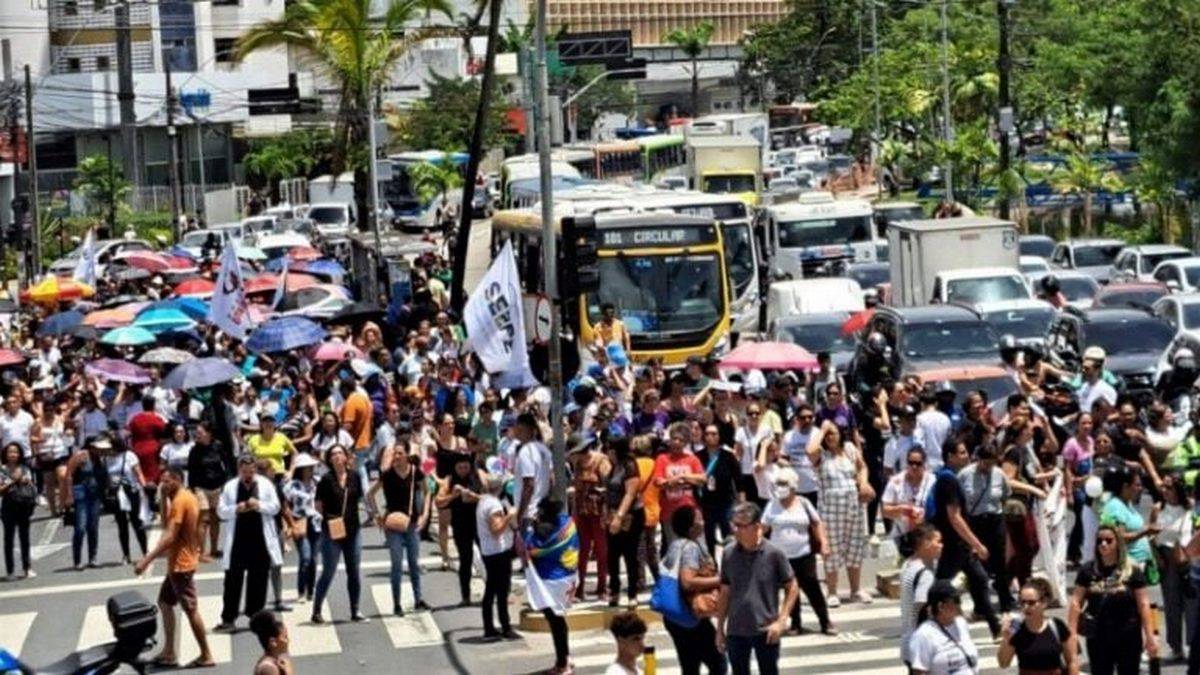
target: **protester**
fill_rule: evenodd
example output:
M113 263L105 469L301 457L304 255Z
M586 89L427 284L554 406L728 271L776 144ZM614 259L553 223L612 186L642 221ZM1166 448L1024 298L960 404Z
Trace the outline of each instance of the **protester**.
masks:
M609 629L616 641L617 651L616 660L604 671L604 675L641 675L643 671L637 664L643 653L647 627L644 621L634 612L621 612L612 617L609 624Z
M838 591L838 570L845 567L850 587L850 599L863 603L871 603L873 599L869 592L861 586L861 568L866 549L865 514L864 504L872 500L875 494L869 484L866 466L858 450L849 440L845 440L835 420L826 420L809 440L807 452L818 472L821 486L819 504L829 535L829 555L824 557L828 603L831 608L841 606Z
M917 526L901 537L901 548L908 554L900 570L900 620L902 631L900 639L901 661L912 670L911 635L916 629L928 600L928 594L935 581L937 563L943 549L942 534L928 522Z
M892 521L891 534L893 538L899 539L925 521L924 508L930 491L934 483L934 475L926 470L926 454L920 446L910 447L906 453L904 471L893 476L887 481L881 501L883 517Z
M607 565L608 603L610 607L618 606L620 591L620 563L624 561L627 578L626 592L629 603L636 606L637 600L639 563L638 558L638 546L646 521L646 512L642 499L642 482L635 459L631 455L629 438L623 437L611 441L608 445L608 458L612 469L608 476L606 487L607 508L609 516L607 527Z
M564 615L569 607L576 583L576 565L579 545L578 536L573 520L564 510L561 502L550 499L539 502L536 518L524 535L524 554L526 562L527 599L532 609L541 612L550 628L556 659L551 673L561 675L573 671L569 661L569 627Z
M1156 522L1162 530L1154 537L1155 558L1160 564L1160 583L1162 592L1166 642L1171 651L1171 661L1181 661L1185 659L1184 644L1190 644L1197 630L1186 618L1194 615L1197 599L1190 589L1188 560L1184 548L1191 538L1194 531L1191 501L1185 492L1182 477L1170 474L1163 477L1163 505ZM1188 628L1185 642L1184 627Z
M692 612L696 614L698 606L715 612L720 583L715 563L698 541L704 530L696 509L691 506L683 506L672 513L671 527L674 537L662 560L664 569L678 568L680 591L688 601ZM702 663L710 674L722 674L726 672L726 659L715 647L715 634L710 611L702 611L694 625L683 625L664 615L663 623L676 648L681 672L685 675L699 675Z
M227 446L216 440L210 422L202 421L195 426L193 443L188 455L187 475L189 487L198 500L201 513L201 541L208 540L208 553L202 555L206 563L219 554L220 520L217 511L221 490L234 472L232 457Z
M690 433L686 425L675 423L668 430L668 448L666 453L659 454L655 461L653 479L660 491L660 519L669 522L675 510L682 507L697 508L698 504L695 497L695 489L707 482L700 462L688 449L690 442ZM672 528L663 531L663 553L674 537L674 533Z
M458 559L457 573L459 584L460 606L470 606L470 583L476 538L476 505L483 490L478 470L474 468L471 456L463 454L456 457L451 472L446 478L438 480L439 490L435 502L438 508L450 512L449 522Z
M280 512L281 506L272 481L258 474L255 458L246 454L238 458L238 475L224 486L217 507L218 514L226 524L222 546L223 553L222 566L224 573L221 623L214 629L220 631L233 631L239 613L251 617L265 606L267 587L271 566L281 564L282 558L274 517ZM240 611L242 607L243 586L245 590L244 610Z
M290 516L288 530L297 552L297 602L311 601L315 590L316 568L315 558L320 541L321 519L315 507L316 483L314 471L319 462L307 453L299 453L292 466L292 480L284 485L283 492L287 505L287 512Z
M3 525L3 541L6 578L11 579L15 576L14 547L19 539L23 578L36 577L31 565L30 528L31 520L36 507L37 491L31 470L23 463L21 447L15 443L10 443L4 447L0 463L0 521Z
M969 626L962 614L959 591L948 580L940 579L933 583L927 594L927 602L922 613L925 617L910 638L910 655L912 660L909 672L913 675L977 675L980 671L980 654L970 635Z
M704 468L705 483L700 492L700 504L704 526L705 542L710 556L715 556L718 531L724 540L731 535L730 518L732 509L737 497L737 480L740 467L736 456L731 449L721 443L719 427L713 423L704 427L702 434L702 446L695 454L696 458Z
M289 653L289 637L286 625L276 614L267 610L261 610L250 619L250 629L256 636L264 652L254 667L253 675L293 675L296 669Z
M574 505L572 511L579 532L581 553L578 571L579 583L576 593L577 599L583 600L585 596L585 586L589 557L595 557L597 567L595 596L607 602L608 558L605 484L613 468L596 438L584 438L573 450L568 458L572 476Z
M361 529L359 513L359 506L365 492L359 473L350 472L350 459L346 448L335 445L327 451L326 461L329 470L318 484L315 495L315 507L322 520L321 557L321 571L316 587L312 610L311 623L324 624L321 609L338 567L339 554L344 561L351 622L368 622L367 617L360 612L360 591Z
M836 634L817 575L817 555L828 556L828 540L824 524L815 506L798 492L799 479L795 472L788 467L777 474L773 488L773 495L761 518L769 540L785 554L800 587L818 618L822 633L829 635ZM792 608L789 633L798 634L802 631L799 601Z
M1054 593L1048 582L1039 578L1030 580L1021 587L1018 599L1022 614L1016 617L1010 617L1003 623L1002 640L997 655L998 664L1002 668L1007 668L1015 656L1021 673L1044 673L1058 675L1079 675L1077 639L1063 620L1045 615Z
M129 529L133 530L136 540L143 555L147 552L146 522L150 514L144 490L146 484L138 457L131 451L120 447L119 443L102 457L107 475L107 487L105 491L107 504L106 509L113 514L116 522L118 537L122 552L122 564L131 564ZM177 473L182 476L182 471L177 469Z
M86 449L74 452L67 464L67 484L62 493L62 510L73 513L72 557L75 571L83 570L82 549L85 537L87 541L87 566L94 569L98 564L96 559L99 542L99 526L102 490L109 480L101 455L112 450L113 444L107 437L101 436L93 440Z
M491 475L485 480L483 493L476 506L476 530L485 573L485 588L481 604L485 639L519 639L519 635L512 629L509 614L509 600L514 552L513 524L516 512L505 506L499 497L506 482L503 476ZM493 620L493 608L499 620L500 630L496 630Z

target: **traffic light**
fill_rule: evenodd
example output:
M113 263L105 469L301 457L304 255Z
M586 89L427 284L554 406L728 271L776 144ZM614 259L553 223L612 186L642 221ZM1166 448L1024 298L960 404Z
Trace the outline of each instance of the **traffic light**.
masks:
M595 219L589 216L564 217L561 223L562 227L561 248L558 263L559 294L561 298L567 299L598 291L600 284L597 249L597 235Z

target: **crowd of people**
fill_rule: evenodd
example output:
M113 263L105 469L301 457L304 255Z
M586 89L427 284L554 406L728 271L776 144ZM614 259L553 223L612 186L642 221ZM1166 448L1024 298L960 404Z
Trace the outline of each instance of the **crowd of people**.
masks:
M105 354L135 360L141 352L38 329L59 306L35 307L10 324L3 337L30 359L0 378L0 510L7 575L32 576L29 523L39 505L72 527L71 554L76 569L97 566L102 514L111 514L124 561L140 572L161 555L170 561L159 602L182 607L202 647L199 663L211 662L191 577L201 565L218 564L225 571L223 607L215 630L232 630L240 617L285 610L282 565L295 561L297 599L322 624L337 570L344 570L350 621L363 622L360 563L364 538L379 538L390 554L392 612L401 616L406 571L414 611L428 611L418 556L422 539L436 543L443 570L456 569L461 604L480 606L483 640L518 639L508 608L514 572L524 573L528 604L543 613L554 637L554 673L572 670L566 613L572 602L588 599L634 611L647 589L673 640L682 673L749 673L751 657L763 675L778 672L781 636L802 633L800 604L806 601L820 633L837 635L837 607L875 601L862 567L871 550L897 551L903 636L898 652L912 673L977 673L980 655L966 627L968 618L987 622L1002 666L1015 659L1024 672L1077 673L1081 644L1095 673L1135 673L1142 655L1159 655L1147 588L1161 586L1169 655L1182 660L1195 637L1199 506L1200 411L1173 388L1125 393L1097 347L1086 350L1081 376L1060 371L1006 343L1000 355L1019 391L1000 402L911 376L844 382L823 354L814 372L729 372L717 358L691 358L680 371L630 360L628 332L612 309L605 311L584 366L565 387L568 485L555 484L549 390L499 388L465 345L462 329L445 307L445 264L430 254L416 261L412 302L383 318L330 326L340 357L316 358L311 348L261 354L201 322L191 351L229 361L242 375L209 388L181 391L163 386L168 367L151 367L150 383L130 384L88 374L85 365ZM635 613L613 622L625 673L640 633ZM251 621L269 644L287 644L268 615ZM1169 383L1197 375L1194 357L1175 358ZM477 548L486 582L482 598L473 598L470 583ZM972 601L972 617L962 617L955 578L962 574ZM165 534L150 548L146 529L157 520ZM1200 649L1191 649L1190 673L1200 671ZM1066 622L1047 615L1052 607L1068 607ZM158 661L173 665L176 654L167 646Z

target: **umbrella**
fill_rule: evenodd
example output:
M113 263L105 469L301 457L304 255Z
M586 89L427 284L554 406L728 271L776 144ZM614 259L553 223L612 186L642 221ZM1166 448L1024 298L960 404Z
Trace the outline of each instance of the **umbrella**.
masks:
M159 309L168 308L178 310L194 321L201 321L206 319L209 307L208 303L196 297L180 297L157 301L142 310L142 314L155 309Z
M121 259L126 265L153 273L168 273L173 274L196 270L195 263L189 258L165 255L149 251L136 251L124 255Z
M84 319L84 315L82 312L73 310L57 313L46 318L39 327L36 333L39 336L60 336L68 333L74 328L82 323Z
M297 262L295 269L301 271L311 274L317 274L330 277L344 277L347 273L344 267L339 263L333 260L324 259L306 262Z
M163 331L157 335L157 342L167 345L189 347L194 347L200 345L203 341L198 332L192 328Z
M177 365L191 361L195 356L192 352L170 347L160 347L148 351L138 359L138 363L149 364L164 364Z
M151 277L151 272L144 269L133 267L128 267L116 271L112 276L119 281L133 281L145 279Z
M312 247L299 246L290 249L287 255L294 261L316 260L323 257L322 252Z
M167 252L169 255L180 258L185 258L192 261L196 261L196 256L192 253L182 246L177 244L171 247Z
M841 328L841 334L844 336L852 335L864 329L874 316L875 310L872 308L859 311L851 315L843 324Z
M141 295L121 294L105 300L100 304L101 308L111 308L126 305L137 302L142 302L146 301L146 296Z
M743 344L721 358L720 363L721 368L747 370L757 369L762 370L814 369L818 365L815 357L802 347L791 343L781 342L752 342Z
M93 341L99 339L100 335L99 329L94 326L82 324L70 330L69 333L72 337L78 338L87 341Z
M197 323L180 309L167 307L165 308L154 308L148 309L138 314L134 326L143 328L152 332L158 332L166 330L186 329L194 326Z
M117 346L136 346L155 343L155 338L154 334L144 328L137 326L125 326L127 327L116 328L107 332L102 336L101 341L106 344Z
M25 356L19 352L13 349L3 348L5 349L0 349L0 367L18 365L25 362Z
M259 261L266 260L267 256L263 251L257 248L249 246L238 246L236 249L236 256L242 260Z
M329 321L336 324L355 323L376 320L385 315L385 309L376 304L362 301L358 301L345 306L332 316Z
M150 372L146 369L124 360L108 358L104 358L91 362L84 367L87 375L110 381L122 382L130 384L146 384L151 382Z
M162 385L167 388L178 390L187 390L208 387L221 383L230 381L240 377L242 373L225 359L209 357L191 360L176 367L163 378Z
M174 295L179 296L204 298L211 297L215 288L215 283L210 280L198 277L184 281L175 286L173 291Z
M261 274L248 279L245 284L245 293L255 293L273 291L279 287L279 274ZM318 279L308 274L296 273L288 273L285 286L287 291L295 291L310 287L321 283Z
M348 356L359 359L362 355L361 352L351 344L343 342L332 341L322 343L314 347L309 354L310 359L317 361L328 361L335 362L344 360Z
M269 320L250 335L246 342L246 347L252 351L269 353L285 351L317 344L326 337L327 331L316 323L306 318L297 316L287 316Z
M20 293L21 301L48 304L94 296L96 291L89 285L69 279L51 276Z
M133 322L137 314L136 307L129 305L119 307L95 311L88 314L83 320L84 325L108 329L126 326Z

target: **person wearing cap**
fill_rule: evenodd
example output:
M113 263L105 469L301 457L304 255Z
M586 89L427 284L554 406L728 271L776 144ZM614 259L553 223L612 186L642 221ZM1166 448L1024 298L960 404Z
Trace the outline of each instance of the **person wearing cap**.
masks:
M311 601L315 590L316 568L315 556L321 533L321 520L315 508L316 481L313 474L319 462L308 452L299 452L294 456L290 480L284 484L283 494L288 506L285 511L286 529L285 534L291 538L297 551L297 603Z
M238 457L237 466L238 475L224 485L217 508L219 517L226 522L222 544L224 577L221 622L215 630L233 631L242 603L243 585L245 590L244 614L249 618L264 607L271 566L282 564L282 555L274 518L281 509L274 484L267 478L258 474L255 457L247 453Z
M921 612L924 619L910 637L909 647L911 660L908 671L914 675L977 675L980 670L980 652L971 637L968 623L962 615L960 593L949 580L939 579L932 584L927 593L925 605Z

